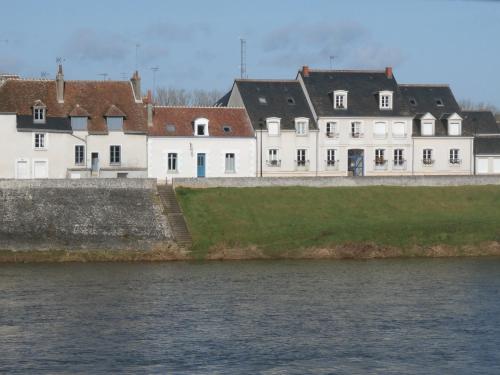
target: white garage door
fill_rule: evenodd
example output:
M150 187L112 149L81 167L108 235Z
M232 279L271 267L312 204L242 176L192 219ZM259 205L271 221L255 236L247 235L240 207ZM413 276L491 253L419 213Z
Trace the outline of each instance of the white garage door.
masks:
M494 158L493 161L493 173L495 173L500 174L500 158Z
M47 178L48 176L48 165L47 161L34 161L34 178L38 179L41 178Z
M488 166L489 162L488 158L478 158L477 161L476 170L477 174L487 174L488 172Z
M29 165L27 160L18 160L16 164L16 177L19 179L28 179L30 176L29 169Z

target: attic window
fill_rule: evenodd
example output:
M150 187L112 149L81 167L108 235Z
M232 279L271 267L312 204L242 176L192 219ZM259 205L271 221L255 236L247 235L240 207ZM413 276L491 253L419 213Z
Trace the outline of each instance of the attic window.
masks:
M223 128L224 133L230 133L232 130L231 126L227 125L224 125Z
M33 107L33 117L34 123L45 123L46 115L46 107L42 105L37 105Z
M347 91L341 90L338 90L334 91L334 109L347 109Z
M287 100L288 104L291 105L295 105L295 101L293 97L288 97Z
M170 133L172 133L176 131L176 126L172 124L167 124L166 127L166 131Z
M435 100L436 106L441 107L445 106L444 105L443 100L439 98L436 98Z
M258 99L260 104L265 105L267 104L267 99L264 97L259 97Z
M113 116L112 117L108 117L106 118L107 126L109 131L122 131L123 129L123 117Z
M416 106L417 104L417 102L415 98L410 98L409 101L412 106Z

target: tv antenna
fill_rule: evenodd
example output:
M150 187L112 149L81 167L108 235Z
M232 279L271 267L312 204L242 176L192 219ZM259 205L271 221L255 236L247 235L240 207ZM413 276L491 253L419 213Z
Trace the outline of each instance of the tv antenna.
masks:
M240 38L240 76L242 79L247 78L246 59L246 41L244 38Z
M126 81L127 79L128 74L126 72L122 72L120 73L122 80Z
M41 78L47 78L49 76L48 72L44 71L43 70L40 74Z
M67 60L62 57L56 57L56 64L59 64L57 65L61 64Z
M99 73L98 75L104 77L101 79L105 81L107 79L108 73Z
M140 45L138 42L135 46L135 69L137 72L138 68L138 51L140 47Z
M335 57L336 56L330 55L332 56L329 56L330 65L330 69L333 69L333 65Z
M159 67L157 66L153 67L151 67L151 69L153 72L153 98L154 98L156 90L156 74L159 70Z

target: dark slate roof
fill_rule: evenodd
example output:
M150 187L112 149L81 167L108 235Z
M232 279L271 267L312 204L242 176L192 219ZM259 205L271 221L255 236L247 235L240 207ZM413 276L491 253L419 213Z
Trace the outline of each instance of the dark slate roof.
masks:
M58 132L72 132L70 118L66 117L47 117L45 123L34 123L33 119L33 115L17 115L17 129L21 131L24 130L29 131L36 130L40 130Z
M213 106L220 107L227 107L232 91L233 90L231 90L226 93L226 94L216 101L215 105Z
M409 115L407 106L402 98L398 85L394 77L388 78L385 71L356 71L334 70L309 70L309 74L305 76L303 70L299 73L303 80L313 105L318 116L407 116ZM337 90L343 90L348 91L347 109L334 109L333 102L333 92ZM379 99L378 95L380 91L393 91L393 110L381 110L379 106Z
M500 137L478 137L474 139L474 149L476 155L500 155Z
M281 129L295 129L295 118L300 117L304 117L309 118L309 129L317 129L315 120L312 114L303 91L298 81L264 80L236 80L235 84L238 89L253 126L255 130L260 129L260 124L265 125L265 119L271 117L276 117L281 118ZM261 104L258 98L265 98L266 104Z
M431 113L436 119L440 119L450 114L456 113L460 114L461 110L449 86L445 85L400 85L400 89L402 94L411 114L415 115L420 114ZM438 105L437 101L441 101L442 105Z
M463 128L467 128L472 134L480 135L485 134L485 135L492 134L500 134L500 125L496 121L494 116L492 112L488 111L462 111L463 123Z

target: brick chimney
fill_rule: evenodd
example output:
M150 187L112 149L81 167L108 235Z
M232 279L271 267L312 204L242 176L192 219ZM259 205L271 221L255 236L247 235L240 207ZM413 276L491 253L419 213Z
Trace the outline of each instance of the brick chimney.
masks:
M309 67L306 65L305 64L302 68L302 73L304 77L309 77L310 71Z
M63 65L59 63L58 70L56 77L56 94L57 102L60 103L64 103L64 76L62 66Z
M133 88L134 93L136 100L141 100L141 79L137 70L136 70L133 75L131 79L131 81Z
M385 70L386 77L389 79L392 79L393 77L393 71L392 67L386 67Z
M147 104L146 103L147 111L147 123L148 127L152 127L153 125L153 102L151 90L148 90L147 99L146 98Z

